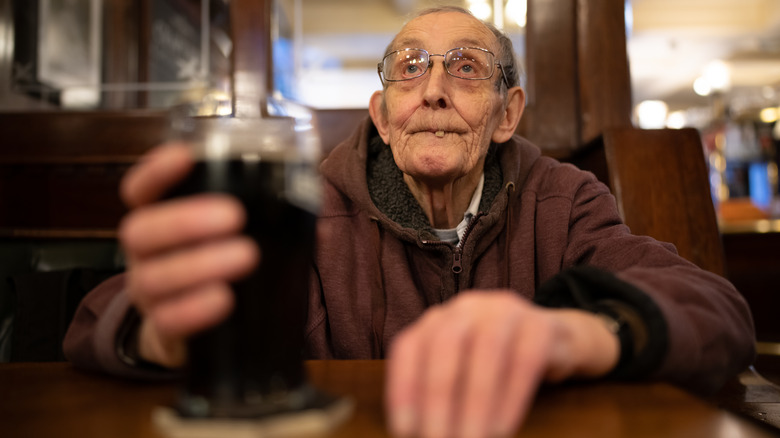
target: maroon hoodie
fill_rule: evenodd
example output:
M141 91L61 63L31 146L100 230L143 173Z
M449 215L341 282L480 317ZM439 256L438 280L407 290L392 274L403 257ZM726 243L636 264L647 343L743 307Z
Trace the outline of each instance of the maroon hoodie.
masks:
M678 256L673 246L645 236L633 236L620 219L613 195L591 174L541 155L539 148L516 136L506 143L493 146L485 168L486 182L479 214L474 218L458 247L437 240L393 163L388 147L379 140L369 119L348 139L336 148L320 166L324 180L323 205L317 225L317 250L311 283L309 317L306 329L307 353L311 358L382 359L394 336L430 307L471 289L508 288L539 304L591 308L593 303L620 302L641 318L634 326L646 338L624 365L627 376L663 378L696 389L713 390L750 363L754 354L754 336L751 315L743 298L727 280L699 268ZM132 308L124 293L121 275L99 286L84 299L66 337L64 347L67 358L79 366L125 376L153 377L164 373L133 365L118 354L123 334L132 328ZM583 265L594 269L594 275L575 270Z

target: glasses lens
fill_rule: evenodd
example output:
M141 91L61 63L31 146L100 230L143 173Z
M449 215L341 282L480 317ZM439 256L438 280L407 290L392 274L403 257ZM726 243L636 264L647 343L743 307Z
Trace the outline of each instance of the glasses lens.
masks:
M407 49L394 52L385 57L383 67L383 72L386 80L397 81L412 79L420 76L425 73L428 65L428 54L424 51Z
M468 79L485 79L492 76L494 65L492 53L477 49L465 48L463 49L454 49L447 52L445 59L445 65L448 72L452 75L456 77Z

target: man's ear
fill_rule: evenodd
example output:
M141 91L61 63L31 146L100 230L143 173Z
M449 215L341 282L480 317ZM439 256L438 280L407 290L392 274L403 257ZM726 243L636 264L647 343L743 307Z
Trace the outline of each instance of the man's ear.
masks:
M507 141L511 138L515 131L523 113L525 106L525 95L524 91L521 87L517 86L507 90L507 101L506 108L503 115L504 116L500 123L494 132L491 139L495 143L502 143Z
M384 100L383 91L376 91L371 96L369 104L369 114L380 136L385 143L385 144L389 144L389 133L386 108L384 104Z

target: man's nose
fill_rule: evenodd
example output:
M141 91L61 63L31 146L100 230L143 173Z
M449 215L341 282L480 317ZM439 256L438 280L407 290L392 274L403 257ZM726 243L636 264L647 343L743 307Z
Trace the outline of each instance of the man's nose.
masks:
M445 69L443 61L436 59L429 66L427 73L428 77L424 85L424 93L423 95L424 105L433 108L445 108L449 105L448 98L448 74Z

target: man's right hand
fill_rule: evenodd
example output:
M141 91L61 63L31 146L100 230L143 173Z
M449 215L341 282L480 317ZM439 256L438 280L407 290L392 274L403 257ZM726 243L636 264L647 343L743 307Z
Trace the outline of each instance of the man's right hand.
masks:
M228 316L234 306L230 283L249 273L259 261L259 249L250 238L240 235L246 219L244 208L235 198L220 194L203 194L160 202L162 197L186 176L194 163L187 145L171 143L158 147L142 158L139 163L129 170L121 184L121 196L131 210L119 226L119 238L127 258L127 293L143 318L138 338L138 353L145 360L169 367L183 366L186 358L186 339L196 333L216 325Z

